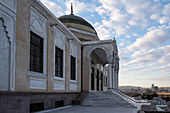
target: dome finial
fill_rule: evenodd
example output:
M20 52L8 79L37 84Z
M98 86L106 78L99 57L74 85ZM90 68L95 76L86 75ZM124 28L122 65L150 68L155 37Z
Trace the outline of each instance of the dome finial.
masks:
M71 15L75 15L73 13L73 6L71 2Z

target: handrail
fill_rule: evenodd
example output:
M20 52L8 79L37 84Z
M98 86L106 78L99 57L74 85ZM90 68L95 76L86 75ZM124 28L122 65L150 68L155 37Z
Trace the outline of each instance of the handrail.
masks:
M112 90L113 93L116 94L122 98L126 101L130 103L139 109L140 109L141 105L143 104L147 105L145 104L150 105L150 103L146 101L142 100L143 101L136 100L133 98L127 95L126 95L120 91L118 90Z

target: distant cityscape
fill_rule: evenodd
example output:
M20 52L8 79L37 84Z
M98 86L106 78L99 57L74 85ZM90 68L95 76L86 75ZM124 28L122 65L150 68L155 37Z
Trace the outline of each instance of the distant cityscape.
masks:
M170 94L170 87L162 87L156 86L153 84L152 83L150 88L141 87L137 86L119 86L119 89L124 92L129 92L134 91L141 92L141 93L145 92L149 90L162 93L168 93L169 92Z
M170 101L170 87L160 87L153 84L152 83L150 88L146 88L134 86L121 86L119 87L120 91L129 96L132 97L137 100L144 100L151 103L151 102L155 102L157 106L158 105L166 105L167 102Z

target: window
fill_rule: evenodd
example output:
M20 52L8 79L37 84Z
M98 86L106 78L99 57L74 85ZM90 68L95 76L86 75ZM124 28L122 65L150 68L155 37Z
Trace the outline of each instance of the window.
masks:
M63 77L63 50L59 49L61 48L55 47L55 76L59 77Z
M71 68L71 72L70 70L71 74L71 80L76 80L76 58L72 56L71 56L70 60L72 61L70 61L71 65L70 63Z
M43 38L42 38L34 33L32 31L30 34L30 71L39 72L39 73L43 73Z

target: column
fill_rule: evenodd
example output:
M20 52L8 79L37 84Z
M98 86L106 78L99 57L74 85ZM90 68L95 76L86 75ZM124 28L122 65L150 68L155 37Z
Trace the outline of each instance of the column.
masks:
M94 91L97 91L97 87L96 89L97 85L96 87L97 83L97 78L96 80L97 73L96 66L94 66Z
M117 75L117 71L115 69L115 89L119 88L118 87Z
M118 70L117 73L117 89L119 89L119 81Z
M108 66L108 89L113 89L113 88L112 85L113 87L112 82L112 67L110 63Z
M113 83L113 89L116 89L116 74L114 66L112 69L113 73L112 75L113 77L112 81Z

